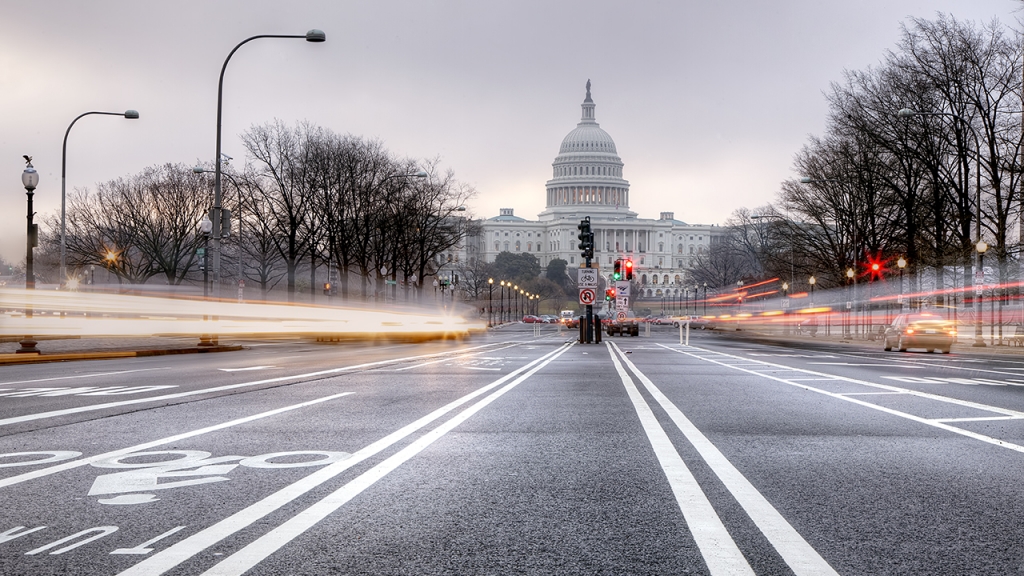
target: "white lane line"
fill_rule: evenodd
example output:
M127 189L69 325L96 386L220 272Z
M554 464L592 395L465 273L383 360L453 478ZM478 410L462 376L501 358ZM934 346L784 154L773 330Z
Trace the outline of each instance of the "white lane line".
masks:
M286 412L310 406L349 395L355 392L344 392L305 402L288 406L210 426L117 450L81 459L67 462L6 478L0 480L0 488L6 487L90 464L94 462L124 455L171 443L239 425Z
M436 410L375 442L352 454L349 458L329 465L247 507L154 555L123 572L119 576L155 576L166 572L221 541L242 530L352 467L388 448L453 410L494 389L567 350L573 343L567 343L555 350L521 367L491 383ZM273 535L273 540L282 546L301 532L290 535L281 533L287 525L289 530L299 522L307 522L313 518L307 514L308 509L227 559L236 558L231 562L249 562L262 552L252 550L253 544ZM365 482L368 472L360 476ZM351 486L351 482L343 487L341 491ZM524 375L523 379L532 374L535 370ZM274 551L267 550L266 556ZM245 551L242 556L235 556Z
M934 422L976 422L987 421L1010 420L1017 420L1021 417L1003 416L998 417L984 417L962 418L947 418L933 419Z
M839 396L860 396L883 395L903 395L907 392L851 392L849 393L835 393Z
M808 362L807 365L826 365L841 366L864 367L883 367L892 368L915 369L924 369L924 366L881 363L862 363L840 362Z
M678 408L668 397L619 350L618 346L611 343L621 356L622 361L639 380L697 451L797 576L838 576L838 574L722 453Z
M511 348L519 344L510 344L493 350L476 352L471 354L463 354L458 356L420 363L413 365L395 369L396 372L403 371L448 361L455 362L462 359L471 357L488 352L492 353Z
M156 368L137 369L111 372L83 374L70 376L64 376L38 379L7 382L0 382L0 386L4 386L16 384L34 383L68 379L88 378L102 376L116 375L157 370L167 370L171 367L160 367Z
M442 352L423 355L404 357L294 375L241 383L172 394L85 406L26 415L4 419L0 419L0 426L9 425L72 414L81 413L137 404L163 401L267 384L299 379L317 377L370 367L389 364L422 358L435 357L439 355L451 354L451 352ZM494 344L487 344L468 349L488 348Z
M754 575L753 571L727 530L711 504L646 402L622 366L613 349L618 351L625 362L629 363L620 349L613 343L605 343L616 370L624 386L666 477L691 533L712 575Z
M931 426L1000 447L1024 453L1024 446L1008 442L946 424L938 420L921 417L822 389L770 375L737 368L742 371L775 381L832 397L913 421ZM918 397L1010 416L1017 418L1024 418L1023 412L921 392L844 377L836 377L834 379L876 388L899 392ZM730 368L728 364L682 350L658 344L669 350ZM825 376L829 375L808 370L803 370L804 373Z
M220 371L229 372L252 371L257 370L261 370L271 368L276 368L276 366L267 366L256 366L240 368L223 368L219 369Z

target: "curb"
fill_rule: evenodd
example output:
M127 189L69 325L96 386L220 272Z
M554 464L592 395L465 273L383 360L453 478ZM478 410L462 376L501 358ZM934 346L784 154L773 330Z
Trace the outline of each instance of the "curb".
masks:
M186 354L201 353L209 353L239 351L245 348L240 345L227 345L223 346L178 348L131 351L122 351L44 354L0 354L0 365L23 364L84 360L94 360Z

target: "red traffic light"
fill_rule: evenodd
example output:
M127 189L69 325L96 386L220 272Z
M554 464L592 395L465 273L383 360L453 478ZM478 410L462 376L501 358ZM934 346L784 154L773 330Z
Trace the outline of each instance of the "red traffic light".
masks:
M614 288L607 288L605 294L605 296L606 300L611 301L609 300L614 300L616 296L616 289Z
M631 280L633 277L633 269L634 265L632 259L627 259L625 262L625 276L626 280Z

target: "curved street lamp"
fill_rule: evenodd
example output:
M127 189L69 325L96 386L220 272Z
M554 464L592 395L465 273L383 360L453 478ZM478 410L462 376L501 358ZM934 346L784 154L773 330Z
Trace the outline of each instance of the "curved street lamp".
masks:
M122 113L116 112L90 111L79 115L69 124L64 137L62 147L61 203L60 261L58 282L61 287L64 287L66 276L66 153L68 137L72 128L78 120L87 115L103 115L120 116L126 119L139 119L140 116L138 111L130 109Z
M226 68L231 58L240 47L251 41L263 38L274 38L303 39L308 42L317 43L325 42L326 38L324 31L316 29L311 29L304 35L258 35L250 37L237 44L229 53L224 62L219 76L216 127L215 179L214 188L213 225L211 236L212 244L210 253L213 270L213 280L216 285L216 289L219 293L221 217L221 163L222 153L221 149L223 85Z

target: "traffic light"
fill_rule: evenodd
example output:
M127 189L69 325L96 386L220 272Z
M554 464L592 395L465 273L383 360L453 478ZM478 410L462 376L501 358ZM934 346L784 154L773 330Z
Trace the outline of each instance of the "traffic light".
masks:
M612 281L618 281L622 279L622 259L616 259L614 263L614 270L612 276Z
M633 262L630 258L625 261L625 280L632 280L633 276L633 272L634 266Z
M611 301L615 300L616 296L616 289L614 288L607 288L605 293L605 297L606 301Z
M585 259L592 259L594 254L594 236L590 226L590 217L588 216L581 220L579 225L577 227L579 231L578 238L580 241L579 248L581 251L581 256Z

